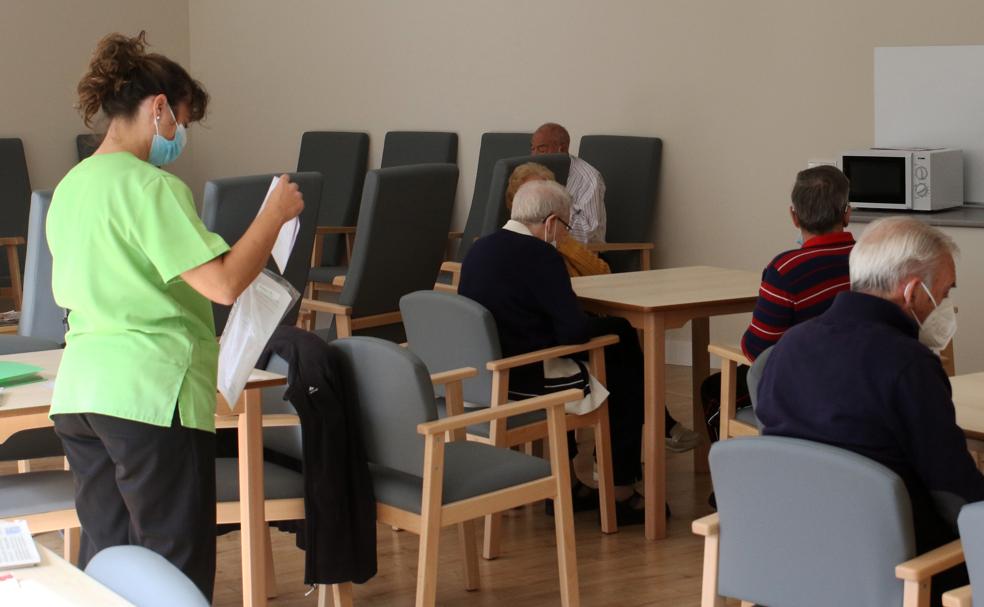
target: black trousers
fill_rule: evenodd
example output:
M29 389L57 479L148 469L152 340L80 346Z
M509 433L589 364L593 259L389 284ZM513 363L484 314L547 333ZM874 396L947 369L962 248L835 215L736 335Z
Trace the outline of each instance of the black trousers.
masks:
M159 553L186 574L210 601L213 593L216 562L216 531L215 438L213 433L181 427L176 409L172 425L168 428L97 414L62 414L53 416L55 429L61 440L75 479L76 507L82 527L79 565L82 569L99 550L116 545L140 545Z

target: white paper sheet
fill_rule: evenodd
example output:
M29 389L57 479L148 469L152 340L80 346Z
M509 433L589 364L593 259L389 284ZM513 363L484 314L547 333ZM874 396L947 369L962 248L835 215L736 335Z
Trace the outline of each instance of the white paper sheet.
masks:
M287 281L265 269L234 303L220 341L217 386L230 408L234 408L262 351L280 322L299 297L299 293Z
M284 272L291 253L294 247L299 231L299 218L295 218L285 223L281 228L271 253L280 272ZM273 179L259 211L260 213L265 207L269 197L280 181L280 176L272 178Z

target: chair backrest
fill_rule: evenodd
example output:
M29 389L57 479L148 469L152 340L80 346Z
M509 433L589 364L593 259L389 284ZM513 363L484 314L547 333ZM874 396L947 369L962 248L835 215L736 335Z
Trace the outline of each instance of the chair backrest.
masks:
M660 174L662 142L660 138L601 135L589 135L581 137L578 156L596 168L601 174L605 182L606 238L607 242L649 242L651 236ZM615 271L638 270L638 254L632 252L606 253Z
M239 240L246 231L258 213L274 175L270 174L209 180L205 185L202 218L206 228L222 236L230 246ZM297 183L304 199L304 209L300 216L300 229L292 252L282 275L296 289L303 294L305 289L310 268L310 258L321 198L321 174L313 172L289 174L291 181ZM216 334L222 334L231 307L213 304ZM300 301L286 316L283 323L292 325L296 322ZM266 267L275 272L279 272L271 256Z
M444 255L457 185L458 167L451 164L428 164L372 170L368 172L358 221L359 229L345 283L338 302L352 307L354 317L398 311L400 297L414 291L433 288Z
M894 566L914 556L915 546L910 502L904 485L897 475L879 463L849 451L826 445L787 437L765 436L736 438L715 443L710 452L710 466L720 520L719 594L763 605L806 607L826 605L901 605L903 583L894 576Z
M464 400L471 404L489 406L492 386L492 373L486 369L487 362L501 358L501 349L495 322L490 312L480 304L466 297L452 293L424 290L405 295L399 302L410 350L420 357L430 372L435 373L463 367L473 367L478 371L478 375L463 382Z
M455 258L461 261L476 238L480 237L486 206L489 200L489 191L495 163L504 158L520 156L530 151L531 133L493 133L489 132L482 135L472 200L462 237Z
M23 284L23 301L18 333L23 336L46 339L60 344L64 343L65 327L64 322L65 310L56 304L52 290L52 257L46 237L46 216L51 203L52 191L35 191L31 197L25 260L25 270Z
M341 377L341 384L347 401L356 403L360 412L360 421L368 462L417 476L423 476L423 437L415 430L418 424L437 419L437 409L427 368L416 355L394 343L373 337L354 337L330 342L328 347Z
M78 161L80 162L92 155L99 146L101 142L101 136L94 133L84 133L76 135L76 144Z
M310 131L302 135L297 167L298 172L318 172L322 174L322 192L318 226L355 226L368 162L369 137L367 133L354 132ZM343 253L343 239L336 235L327 235L325 241L322 262L324 266L340 265Z
M85 573L137 607L170 607L178 605L185 607L206 607L210 604L195 584L176 567L159 554L141 546L127 545L106 548L97 553L86 566Z
M418 164L441 163L457 164L458 133L444 132L414 131L391 131L386 133L381 161L381 168Z
M984 502L979 502L966 505L962 508L958 517L958 525L966 564L972 588L977 589L984 589ZM978 594L982 591L978 590Z
M508 187L508 181L514 169L520 165L529 162L536 162L545 166L553 172L558 183L566 186L570 165L570 156L566 154L543 154L545 155L512 157L498 160L495 165L489 187L489 195L481 230L479 236L486 236L502 226L509 217L509 213L505 205L505 198Z
M0 237L25 237L27 232L31 189L25 154L22 141L18 138L0 138L0 215L3 219L0 223ZM0 261L0 277L3 277L3 287L9 286L9 272L6 255ZM24 256L21 250L19 258L23 270Z
M757 390L765 368L774 346L771 346L760 353L753 362L748 371L746 378L746 383L748 388L750 400L753 410L757 405Z

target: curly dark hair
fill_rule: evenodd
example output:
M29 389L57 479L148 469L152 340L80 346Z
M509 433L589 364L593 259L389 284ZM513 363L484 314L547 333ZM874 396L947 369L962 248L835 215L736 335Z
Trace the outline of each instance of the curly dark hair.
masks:
M152 95L164 94L173 107L180 103L186 103L190 111L190 120L194 122L204 119L209 97L201 84L190 76L187 71L175 62L160 54L147 52L146 31L141 31L135 38L116 33L108 35L101 40L94 51L87 70L79 82L77 89L79 97L77 108L82 115L86 125L91 128L95 116L102 110L108 118L120 117L131 118L143 100Z

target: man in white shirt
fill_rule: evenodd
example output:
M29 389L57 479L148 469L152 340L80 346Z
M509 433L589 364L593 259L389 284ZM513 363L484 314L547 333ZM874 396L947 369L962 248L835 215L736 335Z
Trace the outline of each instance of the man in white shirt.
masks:
M604 202L605 188L604 180L599 172L588 163L575 156L571 156L571 163L566 188L572 197L570 236L583 243L605 242L606 224L606 211ZM531 155L545 154L569 153L570 135L564 127L555 123L547 123L540 126L534 133L531 140Z

